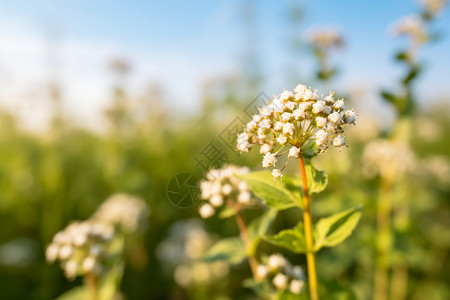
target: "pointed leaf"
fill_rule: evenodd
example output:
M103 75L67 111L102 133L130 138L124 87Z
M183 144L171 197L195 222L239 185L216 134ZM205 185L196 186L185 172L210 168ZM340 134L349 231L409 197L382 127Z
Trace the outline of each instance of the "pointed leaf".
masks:
M268 171L261 171L257 172L253 172L245 175L236 175L240 178L247 182L254 194L263 200L265 205L278 210L282 210L297 206L302 207L300 187L294 183L294 180L286 175L285 174L282 181L274 181L272 174Z
M356 207L320 220L319 220L315 226L315 242L314 251L317 251L323 247L331 247L336 245L340 243L350 236L353 230L356 226L360 218L361 214L361 207Z
M260 217L252 221L248 227L248 230L251 241L251 247L248 251L251 256L256 250L263 237L272 224L277 214L277 209L269 209Z
M326 173L326 172L315 169L312 165L313 164L308 164L305 166L305 170L307 175L309 190L310 193L319 193L325 189L328 183L328 177Z
M277 235L273 236L266 236L264 239L268 242L274 245L285 248L293 252L298 253L306 253L307 251L304 232L304 227L303 223L298 223L293 229L289 229L280 231Z
M246 257L246 253L245 249L244 244L240 237L232 237L226 238L221 240L212 246L203 258L202 260L206 262L213 262L219 260L225 260L233 264L240 264Z

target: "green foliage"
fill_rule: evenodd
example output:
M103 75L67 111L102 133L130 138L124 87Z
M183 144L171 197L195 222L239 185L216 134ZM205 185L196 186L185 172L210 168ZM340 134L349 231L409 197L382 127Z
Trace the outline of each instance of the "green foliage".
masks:
M219 260L225 260L229 262L234 265L240 264L247 257L244 243L243 242L240 237L228 237L230 238L225 238L219 241L215 244L210 249L202 260L206 262L213 262Z
M280 231L277 235L271 236L266 236L265 239L268 242L274 245L285 248L295 253L306 253L307 249L305 239L304 226L302 222L299 222L293 229L289 229Z
M315 169L313 165L310 163L305 165L305 170L306 172L308 185L309 189L309 193L319 193L323 191L326 187L328 183L328 177L326 173L326 172Z
M332 215L332 216L320 219L315 226L315 241L314 250L317 251L324 247L332 247L340 243L350 236L352 232L358 223L360 219L361 215L361 207L356 207L337 214Z
M257 172L253 172L245 175L241 175L238 177L246 181L255 195L263 200L264 204L274 209L281 210L297 206L302 207L300 188L293 179L285 175L284 174L283 181L274 181L272 174L268 171L261 171Z
M248 227L248 231L251 241L250 249L248 249L248 254L251 255L255 253L256 249L268 230L272 224L277 214L277 209L268 209L263 215L253 221Z

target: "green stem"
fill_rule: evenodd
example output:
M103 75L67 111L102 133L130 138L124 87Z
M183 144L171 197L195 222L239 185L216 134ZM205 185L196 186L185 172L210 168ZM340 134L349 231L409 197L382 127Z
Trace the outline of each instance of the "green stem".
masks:
M92 272L88 272L85 277L86 283L91 295L91 300L98 300L97 280L97 279L94 273Z
M304 205L303 210L303 215L305 231L305 235L307 250L307 261L308 277L310 292L311 300L318 300L318 287L316 267L315 259L313 236L310 197L308 187L305 167L302 155L300 152L298 159L302 178L303 190L303 201Z

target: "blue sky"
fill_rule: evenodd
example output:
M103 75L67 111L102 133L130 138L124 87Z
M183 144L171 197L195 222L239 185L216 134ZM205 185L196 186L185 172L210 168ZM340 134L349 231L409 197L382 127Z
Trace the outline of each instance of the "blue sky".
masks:
M49 44L54 46L58 64L58 74L65 89L65 103L68 109L92 121L100 109L107 103L112 79L105 66L108 60L115 56L126 56L134 65L130 86L137 91L150 81L156 81L163 85L173 106L189 107L192 112L199 106L202 82L211 78L229 75L241 70L243 54L248 46L243 18L243 8L245 1L231 0L211 1L177 1L51 0L2 0L0 4L0 79L4 79L0 87L0 104L19 106L29 114L36 115L39 109L45 112L45 105L29 105L29 94L36 95L49 71L47 65ZM357 1L310 0L297 2L302 5L304 17L299 25L299 38L310 27L338 27L347 40L347 47L333 58L342 71L335 84L337 89L356 85L363 86L373 93L367 96L374 98L379 87L393 86L402 70L392 62L393 51L404 45L405 40L392 38L388 33L388 27L399 18L417 11L418 2L401 0ZM293 59L288 49L290 27L286 16L293 1L267 1L255 1L255 46L258 50L260 65L265 77L263 90L269 94L288 88L286 70L287 65L296 65L303 78L308 78L313 65L307 51ZM418 92L433 99L450 93L448 82L450 72L450 17L447 11L434 26L446 35L443 40L424 49L422 56L429 66L418 86Z

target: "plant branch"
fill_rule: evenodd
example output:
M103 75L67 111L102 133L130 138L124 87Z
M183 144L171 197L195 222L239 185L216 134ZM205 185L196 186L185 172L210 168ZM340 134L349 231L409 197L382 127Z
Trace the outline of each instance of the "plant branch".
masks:
M316 267L315 258L315 254L313 250L314 245L313 238L312 222L311 211L311 206L305 167L301 152L298 157L301 174L302 178L304 207L303 210L304 214L303 214L305 233L306 242L307 250L307 261L308 275L310 291L311 300L318 300L318 288Z

